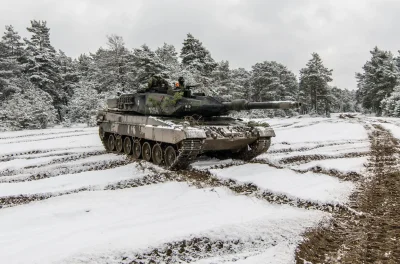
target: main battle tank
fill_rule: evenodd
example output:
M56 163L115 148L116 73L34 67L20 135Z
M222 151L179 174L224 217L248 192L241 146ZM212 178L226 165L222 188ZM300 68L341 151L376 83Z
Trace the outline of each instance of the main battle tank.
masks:
M289 101L249 102L245 100L237 100L226 102L216 97L206 96L202 93L192 93L191 89L188 87L181 90L164 90L155 88L138 92L134 94L125 94L107 101L108 109L98 112L97 123L99 127L99 136L105 148L110 152L123 153L137 159L143 159L165 167L171 170L185 169L199 154L208 154L212 156L222 156L240 159L249 160L268 150L271 143L271 138L275 136L274 130L266 123L245 122L241 119L233 118L226 116L232 111L238 111L254 109L287 109L299 107L299 103Z

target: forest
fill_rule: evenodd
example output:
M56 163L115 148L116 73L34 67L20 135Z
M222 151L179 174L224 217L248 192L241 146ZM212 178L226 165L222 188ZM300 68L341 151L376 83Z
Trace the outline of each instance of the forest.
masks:
M228 60L215 61L210 52L199 39L188 33L179 52L173 45L165 43L153 51L145 44L135 48L126 47L123 38L117 35L106 36L105 45L93 53L83 54L76 58L71 58L61 50L57 50L51 45L50 28L45 21L32 20L26 30L31 34L30 38L22 38L12 25L7 25L0 42L0 130L12 130L44 128L57 124L68 126L74 123L85 123L95 125L96 112L105 107L106 99L121 93L131 93L146 86L149 79L153 74L163 74L171 84L182 75L188 84L199 84L197 88L208 95L221 97L226 100L242 98L253 101L286 100L295 100L302 103L302 107L296 111L290 110L267 110L250 112L252 116L282 117L303 114L326 116L333 112L361 112L387 116L400 117L400 57L393 56L391 52L373 48L370 59L356 75L358 85L357 90L344 89L330 85L333 70L325 66L319 54L313 53L297 75L281 63L268 60L256 63L249 69L242 68L232 69Z

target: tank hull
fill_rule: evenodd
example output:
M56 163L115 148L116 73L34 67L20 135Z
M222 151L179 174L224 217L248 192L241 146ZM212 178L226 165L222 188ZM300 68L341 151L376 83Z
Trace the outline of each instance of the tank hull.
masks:
M148 160L172 170L184 169L200 155L209 153L216 155L223 153L229 157L243 159L250 159L268 150L271 142L271 138L275 136L273 129L267 126L250 125L238 119L223 117L216 117L201 121L192 119L145 116L103 111L98 116L99 134L105 148L109 151L124 153L135 158Z

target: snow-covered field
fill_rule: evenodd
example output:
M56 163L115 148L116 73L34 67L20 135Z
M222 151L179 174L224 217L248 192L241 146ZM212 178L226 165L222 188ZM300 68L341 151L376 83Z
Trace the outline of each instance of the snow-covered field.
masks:
M249 163L232 160L219 160L202 157L191 166L199 173L203 171L220 182L220 186L204 186L200 188L184 181L153 182L142 186L133 185L122 188L107 188L132 181L155 177L159 173L144 162L135 162L114 154L106 154L98 137L97 128L83 128L53 129L0 133L0 233L0 263L130 263L140 257L144 263L152 259L162 264L168 258L174 262L215 263L295 263L295 248L300 242L305 231L329 220L330 214L322 205L338 205L346 207L349 197L357 186L357 179L339 177L339 175L366 175L370 145L367 131L363 125L379 123L400 139L400 129L398 121L390 119L361 117L354 119L333 118L297 118L265 120L271 124L277 134L269 151ZM241 187L251 185L257 187L257 191L241 192L228 188L231 181ZM306 208L292 201L322 206Z

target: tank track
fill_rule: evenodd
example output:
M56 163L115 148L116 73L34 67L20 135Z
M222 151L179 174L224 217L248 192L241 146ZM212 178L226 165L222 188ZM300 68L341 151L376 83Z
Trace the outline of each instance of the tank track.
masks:
M230 156L231 158L238 159L245 161L249 161L254 158L268 150L271 144L271 138L267 137L265 138L260 138L256 141L250 145L251 150L245 149L244 149L236 153L232 153Z
M184 140L180 149L178 149L178 153L179 153L174 163L167 169L174 170L186 169L189 165L200 153L203 145L201 140L197 139L186 139L188 140Z
M200 154L202 150L203 144L201 139L187 139L182 142L180 147L178 150L178 154L173 164L167 169L176 171L177 170L181 170L186 169L195 158ZM124 155L128 157L128 158L132 158L131 155L127 155L123 152L113 151L108 150L108 147L106 141L99 130L99 136L101 141L104 148L108 153L112 153L120 155ZM165 168L165 163L164 166Z
M185 139L180 145L178 149L178 154L174 162L168 169L173 171L186 169L190 164L198 155L202 153L202 149L203 145L201 139ZM214 156L222 159L229 158L239 159L241 160L248 161L267 151L271 144L271 138L267 137L265 138L260 138L250 146L251 150L244 149L236 153L229 152L231 153L222 152ZM121 155L125 155L130 158L132 157L122 152L112 151L108 150L108 147L104 137L103 138L99 130L99 135L104 148L110 153Z

